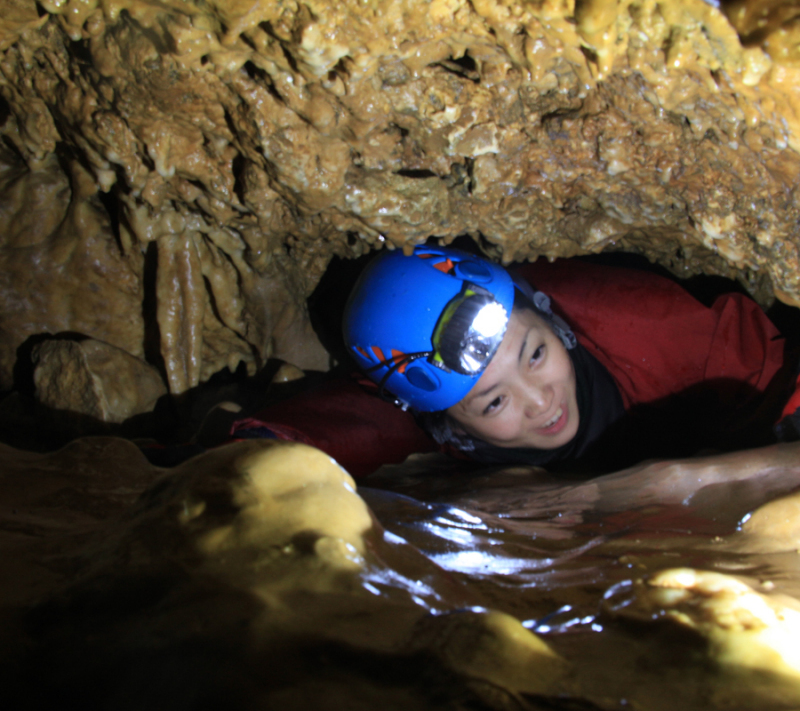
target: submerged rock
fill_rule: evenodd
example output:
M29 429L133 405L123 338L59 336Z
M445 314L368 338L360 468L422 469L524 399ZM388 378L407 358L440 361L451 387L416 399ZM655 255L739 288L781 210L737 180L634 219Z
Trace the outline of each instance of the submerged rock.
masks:
M86 708L108 708L124 698L126 708L196 708L201 699L225 699L227 708L341 708L342 704L371 709L380 700L384 708L458 708L459 699L499 709L520 693L552 697L569 692L570 665L511 615L467 610L478 598L398 537L387 534L355 491L353 480L330 457L305 445L269 442L242 442L202 455L167 473L150 466L128 442L111 439L82 440L53 455L32 455L3 448L5 467L1 485L13 491L1 521L22 524L23 535L1 535L3 550L15 557L15 582L6 591L2 613L19 635L6 651L11 676L4 680L6 692L28 697L27 708L44 708L67 695ZM86 509L85 491L99 501L120 499L104 511ZM54 561L48 574L38 571L37 554ZM34 690L26 688L47 658L47 669ZM21 509L36 513L29 521ZM444 616L430 614L434 604Z
M748 536L730 524L730 507L749 510L787 489L787 481L769 480L770 467L729 456L695 461L711 478L689 477L685 486L705 495L702 504L640 504L639 495L647 470L555 487L553 479L534 469L462 471L455 461L420 480L419 463L391 468L404 493L363 487L356 491L349 475L324 453L296 443L245 441L202 454L169 471L152 467L129 441L87 437L51 454L34 454L0 446L0 553L3 575L0 598L0 680L12 708L51 709L67 697L84 708L195 709L204 707L318 709L614 709L632 706L650 711L793 708L800 697L800 674L794 642L800 613L796 557L768 558L746 552ZM723 468L734 482L754 481L752 489L721 487L716 479ZM427 502L413 496L414 489L429 493Z
M625 616L642 616L646 619L666 619L695 631L708 643L707 657L720 669L721 677L711 703L724 707L740 703L736 695L761 693L779 704L796 705L800 696L800 656L797 649L797 637L800 632L800 602L792 597L771 594L772 583L764 585L765 592L754 590L751 586L731 575L715 572L681 568L662 571L637 585L635 601L622 611Z

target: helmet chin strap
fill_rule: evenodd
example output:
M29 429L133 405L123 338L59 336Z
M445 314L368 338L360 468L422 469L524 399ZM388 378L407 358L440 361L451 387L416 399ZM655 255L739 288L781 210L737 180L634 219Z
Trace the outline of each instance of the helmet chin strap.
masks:
M387 380L401 367L420 358L432 356L433 351L415 352L386 359L364 370L365 374L387 366L387 365L392 364L387 371L382 377L378 384L379 389L378 394L382 399L393 402L401 407L404 411L408 408L409 404L394 396L389 397L385 387Z

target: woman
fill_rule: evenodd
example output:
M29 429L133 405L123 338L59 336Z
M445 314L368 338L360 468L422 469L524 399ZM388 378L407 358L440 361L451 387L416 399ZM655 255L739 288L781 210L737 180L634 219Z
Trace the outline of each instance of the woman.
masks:
M236 424L234 436L272 436L309 442L329 452L356 475L426 448L406 410L441 446L481 462L533 464L556 470L603 472L634 464L644 458L686 456L705 448L726 449L757 446L775 441L771 430L787 394L781 335L755 303L741 295L727 294L707 308L671 281L646 272L565 261L526 265L516 274L474 255L448 248L418 246L409 257L398 251L380 253L366 268L353 289L344 317L345 342L361 370L375 383L380 395L399 406L394 409L352 385L340 383Z

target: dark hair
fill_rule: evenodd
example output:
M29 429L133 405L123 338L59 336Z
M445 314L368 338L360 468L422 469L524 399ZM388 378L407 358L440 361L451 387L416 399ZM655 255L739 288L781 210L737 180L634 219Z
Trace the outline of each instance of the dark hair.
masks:
M421 412L412 410L419 425L440 445L449 445L465 452L474 452L484 446L488 446L485 442L464 432L457 421L445 410L430 412ZM563 341L563 337L553 321L553 314L539 309L529 297L516 289L513 310L517 311L530 310L545 321Z
M415 412L416 419L419 425L440 445L450 445L462 451L469 452L475 451L478 440L470 435L456 430L458 423L446 410L431 412Z

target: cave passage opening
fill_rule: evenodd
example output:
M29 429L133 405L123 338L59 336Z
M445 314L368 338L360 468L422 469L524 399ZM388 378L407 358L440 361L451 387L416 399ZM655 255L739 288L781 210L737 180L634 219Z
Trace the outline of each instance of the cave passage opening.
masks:
M219 403L234 402L242 413L249 413L313 390L330 378L354 373L358 370L344 346L341 330L344 307L354 284L364 267L376 255L373 251L358 258L334 257L308 300L308 309L313 329L331 357L332 372L306 371L301 378L284 382L275 378L283 362L272 358L255 374L249 374L244 366L232 371L226 367L204 383L179 396L166 395L158 402L154 411L134 418L121 425L114 425L71 413L50 412L41 406L32 405L36 400L31 392L5 393L0 411L3 426L0 440L12 446L35 451L52 451L79 437L89 435L115 435L138 441L153 439L161 444L172 445L195 440L212 412L219 414ZM604 252L572 258L579 261L654 273L678 283L704 305L709 306L723 293L747 293L739 282L723 277L702 275L683 280L639 254L628 252ZM800 353L800 310L776 300L766 311L767 315L785 337L787 354L796 362ZM476 254L483 254L480 244L465 235L455 240L451 245ZM213 440L217 445L225 441L225 426L237 413L227 413Z
M776 299L767 308L759 307L785 338L784 366L771 382L768 395L758 395L753 391L741 396L741 402L758 402L759 417L746 418L749 423L742 431L740 422L733 426L734 419L718 428L730 428L722 438L706 422L712 419L722 421L717 415L723 408L719 403L728 396L706 395L702 386L694 386L684 393L684 405L699 393L709 398L708 409L705 405L689 415L666 399L655 404L665 412L654 418L646 411L650 423L657 422L663 435L649 434L652 428L642 425L642 431L655 443L657 439L663 439L664 445L658 444L652 451L643 445L643 459L661 458L670 459L693 455L705 451L726 451L759 447L774 441L773 427L790 390L800 356L800 311ZM322 343L331 355L335 370L342 374L352 373L358 370L343 341L341 327L345 305L355 282L364 267L376 255L372 252L357 259L334 257L308 302L312 323ZM721 296L737 294L751 299L751 295L740 282L726 277L702 274L688 278L680 278L666 268L637 253L620 251L577 256L570 259L580 262L651 273L675 283L709 310ZM480 255L484 254L477 242L467 237L461 237L450 245ZM740 386L732 382L725 387ZM712 406L710 398L718 399Z
M375 255L375 250L357 258L334 257L308 300L309 313L315 331L335 363L355 368L344 346L341 333L342 314L351 290L360 273ZM579 261L638 270L657 274L678 284L704 305L709 306L721 295L731 292L751 296L740 282L723 276L702 274L683 279L663 266L638 253L621 251L607 251L596 254L585 254L570 258ZM800 310L776 299L764 311L786 339L788 352L800 352ZM477 242L465 234L453 241L450 246L478 255L485 256ZM432 238L431 243L439 243Z

